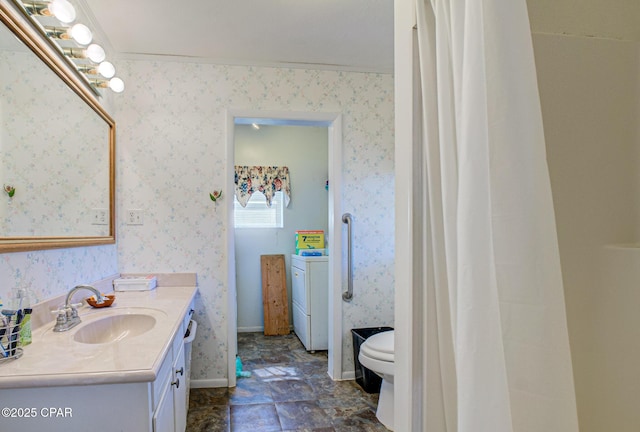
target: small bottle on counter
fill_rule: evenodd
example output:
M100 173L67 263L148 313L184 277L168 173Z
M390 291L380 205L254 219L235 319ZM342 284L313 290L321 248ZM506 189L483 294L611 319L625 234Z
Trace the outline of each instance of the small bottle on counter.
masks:
M22 320L20 328L20 345L25 346L32 342L31 321L31 316L32 310L31 306L30 299L25 289L20 289L18 292L18 300L20 307L22 316Z

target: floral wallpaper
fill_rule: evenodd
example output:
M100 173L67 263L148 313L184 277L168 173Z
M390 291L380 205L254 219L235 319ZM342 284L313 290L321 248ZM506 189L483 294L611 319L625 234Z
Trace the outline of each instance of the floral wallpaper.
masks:
M69 114L69 105L75 103L63 98L70 96L80 103L78 98L26 48L24 52L0 51L0 76L4 77L0 91L0 185L9 184L17 188L13 199L0 190L0 236L41 234L44 227L49 234L68 235L70 227L92 235L106 234L108 227L90 224L90 216L86 209L106 207L109 193L101 194L97 182L108 181L107 165L99 160L108 160L108 152L99 152L98 148L106 148L107 130L104 124L103 141L91 133L88 124L95 121L95 113L82 101L73 115ZM6 306L20 289L25 289L33 303L65 293L75 285L96 281L118 273L116 245L89 247L0 254L0 297ZM69 125L75 132L72 136L63 130L64 142L52 140L52 132ZM78 162L78 154L91 154L91 161ZM47 81L37 74L46 72L51 74L51 80ZM34 154L42 154L46 162L31 159ZM83 149L80 153L69 154L70 148ZM69 178L71 183L61 181Z
M119 272L197 272L199 292L196 315L199 327L193 350L192 379L223 382L227 377L227 300L226 207L233 201L224 196L214 204L209 197L210 191L225 188L229 170L226 153L226 117L228 109L341 112L343 123L343 209L354 215L354 301L344 304L343 370L353 371L350 328L393 324L394 189L393 158L393 76L381 74L300 69L233 66L181 62L128 60L118 62L119 74L127 84L126 92L106 99L117 125L117 170L116 177L117 245L5 254L0 254L0 296L5 297L24 286L35 302L63 293L75 284L98 280ZM127 225L124 215L129 208L142 210L143 225Z
M109 225L92 225L92 209L109 209L109 126L57 76L31 52L0 51L0 74L3 78L0 94L0 184L15 187L15 194L10 200L4 192L0 201L0 236L28 236L109 235Z
M393 76L383 74L203 64L177 62L128 60L119 62L119 73L127 84L127 90L114 101L117 126L117 194L119 215L130 209L143 209L144 225L127 225L122 217L118 219L118 259L120 272L197 272L200 292L196 314L199 326L193 349L192 379L226 380L227 363L227 301L226 208L233 200L224 198L213 204L208 196L211 190L226 187L228 169L226 155L226 109L341 112L343 116L343 209L354 214L354 301L344 306L344 371L353 370L350 328L393 324L394 169L393 162Z
M18 289L25 289L32 303L36 303L67 292L76 285L97 281L118 273L116 245L107 245L78 248L55 249L43 251L23 252L0 254L0 297L7 305L11 298L16 296Z

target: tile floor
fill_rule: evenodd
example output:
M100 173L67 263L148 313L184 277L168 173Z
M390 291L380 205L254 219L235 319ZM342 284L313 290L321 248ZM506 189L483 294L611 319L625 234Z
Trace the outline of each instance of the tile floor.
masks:
M252 372L250 377L239 377L235 388L192 389L190 393L187 432L275 432L279 431L314 432L351 432L364 431L368 432L387 431L377 420L375 416L378 394L367 394L353 381L334 382L327 375L327 352L308 353L294 334L283 336L265 336L261 333L239 333L238 338L238 351L243 364L243 370Z

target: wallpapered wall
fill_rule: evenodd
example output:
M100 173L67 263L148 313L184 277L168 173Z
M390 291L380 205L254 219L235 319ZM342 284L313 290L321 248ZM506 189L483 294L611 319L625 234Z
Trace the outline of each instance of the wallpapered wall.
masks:
M65 139L75 147L81 147L92 156L91 164L109 154L99 153L94 146L106 147L106 139L98 139L86 131L87 113L94 119L96 114L86 105L81 118L77 115L69 116L60 104L65 105L64 99L43 91L44 86L56 95L76 97L32 52L0 52L0 76L4 78L0 108L0 153L2 157L0 184L13 184L17 191L10 204L6 194L1 191L0 208L3 235L37 232L43 234L34 223L43 224L58 235L67 235L69 227L85 229L84 233L98 234L88 222L87 208L104 207L106 202L94 188L96 178L106 175L106 164L100 173L94 164L88 171L78 169L76 156L71 157L58 142L52 141L50 131L58 128L60 124L75 124L78 132L75 140ZM116 245L0 254L0 298L7 307L19 289L25 289L33 303L67 292L75 285L99 280L118 273ZM46 144L46 163L34 164L30 159L42 144ZM73 185L60 183L60 170L74 178ZM61 208L68 204L72 205L71 213L85 215L80 219L73 219ZM52 196L59 193L66 195L59 208L52 200ZM50 94L52 98L45 100L33 100L33 91L40 95ZM49 73L52 80L38 79L36 73ZM88 187L92 191L82 200L77 200ZM103 137L108 133L105 125ZM17 123L23 127L13 128ZM27 101L22 97L29 94ZM103 226L92 226L99 229Z
M393 249L394 243L393 178L393 79L392 75L311 70L225 66L174 62L120 61L117 68L127 84L126 92L108 101L117 124L117 246L103 246L5 254L0 254L0 296L7 298L20 287L26 288L35 302L61 294L77 284L95 281L119 272L197 272L200 292L196 315L199 325L198 335L194 343L192 378L225 381L227 366L227 304L226 207L231 200L224 198L215 206L209 198L209 191L225 187L226 165L226 113L229 108L280 111L316 111L339 112L343 113L343 210L354 214L354 275L355 299L344 308L343 370L353 370L350 328L393 324ZM124 216L127 209L143 209L143 226L127 225Z
M0 75L2 79L0 90L0 184L16 187L16 193L10 201L3 192L0 202L0 236L29 236L108 235L108 225L91 225L91 209L109 209L109 172L108 125L32 52L0 51Z
M59 249L43 251L25 252L0 254L0 296L6 305L16 294L18 289L25 289L33 303L38 302L65 293L78 284L93 282L118 273L116 246L112 245L79 248Z
M226 113L229 108L278 111L316 111L339 112L343 113L343 209L354 214L354 270L355 300L344 309L344 370L353 370L350 327L393 324L393 251L394 241L393 178L393 76L380 74L149 61L119 61L119 73L127 84L126 91L115 100L118 141L117 195L119 215L130 209L143 209L143 226L126 225L123 216L118 219L118 259L120 272L197 272L200 294L197 305L198 335L194 343L192 379L226 379L227 335L227 301L226 206L232 204L228 196L214 205L208 197L210 190L224 188L227 169L226 140Z

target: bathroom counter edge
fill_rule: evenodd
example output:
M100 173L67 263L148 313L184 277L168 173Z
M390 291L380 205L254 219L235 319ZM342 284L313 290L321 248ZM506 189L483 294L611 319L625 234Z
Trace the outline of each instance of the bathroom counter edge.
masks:
M112 311L117 309L148 308L159 310L167 315L166 322L159 323L158 328L151 332L152 337L142 339L145 335L136 337L141 345L133 345L136 340L132 339L126 343L118 342L94 346L68 341L77 330L73 329L67 333L53 333L50 326L34 331L33 343L23 348L24 352L21 358L0 363L0 389L128 383L154 381L167 354L171 348L174 339L182 328L183 320L197 292L197 286L184 286L182 287L158 287L152 291L116 292L116 301L112 307L103 309ZM80 309L80 317L97 316L102 309L95 309L85 306ZM67 349L57 344L52 348L52 340L66 338ZM136 352L115 349L115 343L124 348L136 348Z

